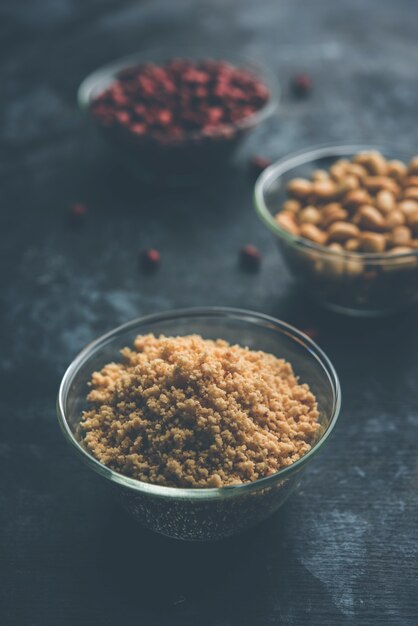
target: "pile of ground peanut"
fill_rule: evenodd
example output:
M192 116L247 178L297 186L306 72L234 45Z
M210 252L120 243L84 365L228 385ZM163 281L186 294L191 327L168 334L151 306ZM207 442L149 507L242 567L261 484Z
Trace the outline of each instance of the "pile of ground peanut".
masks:
M206 340L199 336L168 337L149 334L135 338L134 349L122 349L123 363L111 363L92 375L91 390L88 396L90 407L83 414L80 426L80 436L84 446L102 463L122 474L150 483L179 487L213 487L250 482L269 475L293 463L309 451L320 430L316 400L306 384L300 384L289 363L270 354L229 344L222 340Z

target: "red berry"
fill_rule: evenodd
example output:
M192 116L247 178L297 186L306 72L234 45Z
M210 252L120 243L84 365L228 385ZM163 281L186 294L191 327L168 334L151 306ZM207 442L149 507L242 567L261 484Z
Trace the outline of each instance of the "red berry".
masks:
M161 258L158 250L154 249L148 249L143 252L141 256L142 258L142 265L145 270L155 270L159 266Z
M307 74L299 74L295 76L292 80L292 90L295 96L300 97L306 97L311 91L313 87L313 83L311 77Z
M261 254L255 246L251 244L248 244L242 248L240 252L240 261L243 268L249 270L253 271L258 269L261 263Z

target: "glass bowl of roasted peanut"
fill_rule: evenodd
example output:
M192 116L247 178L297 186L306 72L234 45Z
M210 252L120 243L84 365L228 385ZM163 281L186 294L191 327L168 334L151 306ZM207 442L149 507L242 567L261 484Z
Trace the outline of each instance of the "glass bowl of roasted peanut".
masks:
M410 156L382 147L354 145L339 145L314 148L274 163L261 174L255 185L255 203L259 217L276 237L282 254L291 272L313 298L328 309L357 316L378 316L402 310L418 299L418 156Z

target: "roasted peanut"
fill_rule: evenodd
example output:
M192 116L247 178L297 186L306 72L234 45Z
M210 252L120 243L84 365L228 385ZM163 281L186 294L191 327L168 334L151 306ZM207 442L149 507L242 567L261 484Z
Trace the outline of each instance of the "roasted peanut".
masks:
M404 200L398 203L398 209L407 217L412 214L416 213L418 210L418 202L415 201L411 199L407 199L409 200Z
M347 172L347 168L351 163L346 159L340 159L331 166L329 170L330 174L334 180L338 181L345 176Z
M336 184L331 180L324 180L320 181L316 181L312 183L312 193L319 199L331 199L335 197L337 190Z
M388 243L392 246L391 247L408 245L412 238L411 229L406 226L396 226L392 231L388 239Z
M408 166L408 173L413 175L418 174L418 156L416 156L412 158Z
M339 181L345 176L345 168L341 167L337 162L330 167L330 174L333 179L338 182Z
M399 187L395 181L392 178L383 176L369 176L364 178L362 182L367 189L372 192L377 192L382 189L388 190L395 194L397 197L399 193Z
M300 222L313 224L317 225L321 220L321 214L319 210L313 206L308 206L301 210L299 214L299 218Z
M344 245L345 250L349 251L350 252L357 252L360 248L360 240L356 238L351 238L346 241Z
M387 214L391 211L395 209L396 205L395 197L393 193L389 190L383 189L378 192L376 196L376 206L382 213Z
M395 179L398 183L402 182L402 181L405 176L407 172L407 167L402 161L398 160L392 160L388 162L387 175Z
M287 186L287 189L290 194L298 198L304 198L312 193L312 184L309 180L301 178L296 178L291 180L290 180Z
M356 176L360 181L365 177L369 174L368 173L367 169L358 163L350 163L348 167L347 165L346 172L347 174Z
M337 195L341 195L353 190L359 188L359 181L357 177L352 175L347 175L338 182L337 189L336 191Z
M382 214L374 206L368 205L363 205L359 210L360 224L366 228L372 230L383 230L385 227L385 220Z
M371 203L371 198L369 193L364 189L359 189L350 191L343 197L342 203L344 207L351 208L356 208L361 205Z
M357 237L359 233L359 229L356 225L349 222L341 221L337 221L330 225L328 233L329 237L329 241L345 242L348 239Z
M379 152L375 151L370 151L366 152L363 152L356 155L353 160L357 163L364 166L371 174L378 176L385 175L387 171L387 162L385 158Z
M409 246L397 246L395 247L394 247L388 251L388 254L392 255L399 254L404 254L408 253L412 251L412 248Z
M343 252L344 250L343 246L340 243L334 242L330 244L329 244L328 248L331 250L333 250L335 252Z
M299 228L295 222L293 214L286 211L278 213L275 217L275 219L279 226L281 226L285 230L290 233L296 236L299 234Z
M414 175L416 176L409 176L404 179L402 185L403 183L403 187L418 187L418 175Z
M395 209L389 213L386 218L386 228L390 230L391 230L396 227L405 224L405 216L400 210L396 209Z
M332 203L325 206L322 211L322 216L321 223L323 227L327 229L333 222L338 221L343 221L347 219L348 215L347 210L343 209L341 205L337 203Z
M330 177L330 175L326 170L320 169L313 171L312 178L313 181L328 180Z
M404 199L410 199L418 201L418 187L408 187L403 190L402 195Z
M313 242L322 245L326 243L327 235L316 226L314 224L306 223L301 223L299 230L300 236L301 236Z
M385 251L386 245L386 240L384 235L372 232L366 232L361 233L361 242L362 248L364 252L375 253L380 253Z
M300 202L298 200L294 199L288 199L283 203L282 207L282 211L292 213L296 213L300 210L302 206Z

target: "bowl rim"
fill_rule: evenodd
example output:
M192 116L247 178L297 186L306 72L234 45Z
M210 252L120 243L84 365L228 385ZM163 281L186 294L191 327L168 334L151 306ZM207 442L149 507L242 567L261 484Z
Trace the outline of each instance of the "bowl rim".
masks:
M219 307L191 307L143 316L119 326L96 339L79 352L65 372L60 385L56 405L59 424L67 441L91 468L103 477L119 485L134 491L162 498L166 497L185 500L207 500L222 499L250 493L267 487L295 473L316 455L330 436L338 419L341 407L341 389L338 376L331 362L319 346L301 331L287 323L264 314L237 308ZM131 329L152 323L188 317L211 317L209 316L234 318L254 324L263 324L272 329L279 330L301 345L314 356L327 377L333 393L333 405L331 415L326 429L308 452L294 463L269 476L247 483L216 488L181 488L158 485L137 480L114 471L97 460L86 451L73 434L67 421L65 407L67 396L74 378L79 369L92 354L97 352L116 337Z
M244 54L222 54L222 50L215 52L206 52L202 50L191 50L192 60L223 60L237 67L247 65L254 68L254 75L264 82L269 91L269 97L266 103L253 114L234 123L224 124L224 127L236 130L243 130L257 125L272 115L278 109L281 97L281 90L280 85L273 71L260 60L250 58ZM116 79L119 72L141 62L146 63L155 63L162 62L163 58L188 58L186 54L166 53L158 48L154 49L150 48L132 54L121 57L100 66L87 75L80 84L77 91L77 102L80 110L88 115L91 120L96 121L90 112L90 105L93 99L93 93L98 82L103 83L103 89ZM182 140L205 138L200 131L190 131L185 133ZM153 55L161 56L161 61L153 57Z
M320 245L298 236L292 234L280 227L271 213L267 205L264 192L267 186L284 174L299 166L313 162L318 159L328 157L341 157L350 153L374 150L378 150L383 153L392 152L396 153L399 157L403 156L408 160L405 149L380 145L360 144L324 144L295 152L274 162L263 171L257 179L254 188L254 202L257 215L268 229L280 238L293 245L297 245L317 252L328 257L362 260L367 262L389 264L399 259L407 259L418 256L418 249L408 252L392 254L384 253L365 253L331 250L326 246Z

